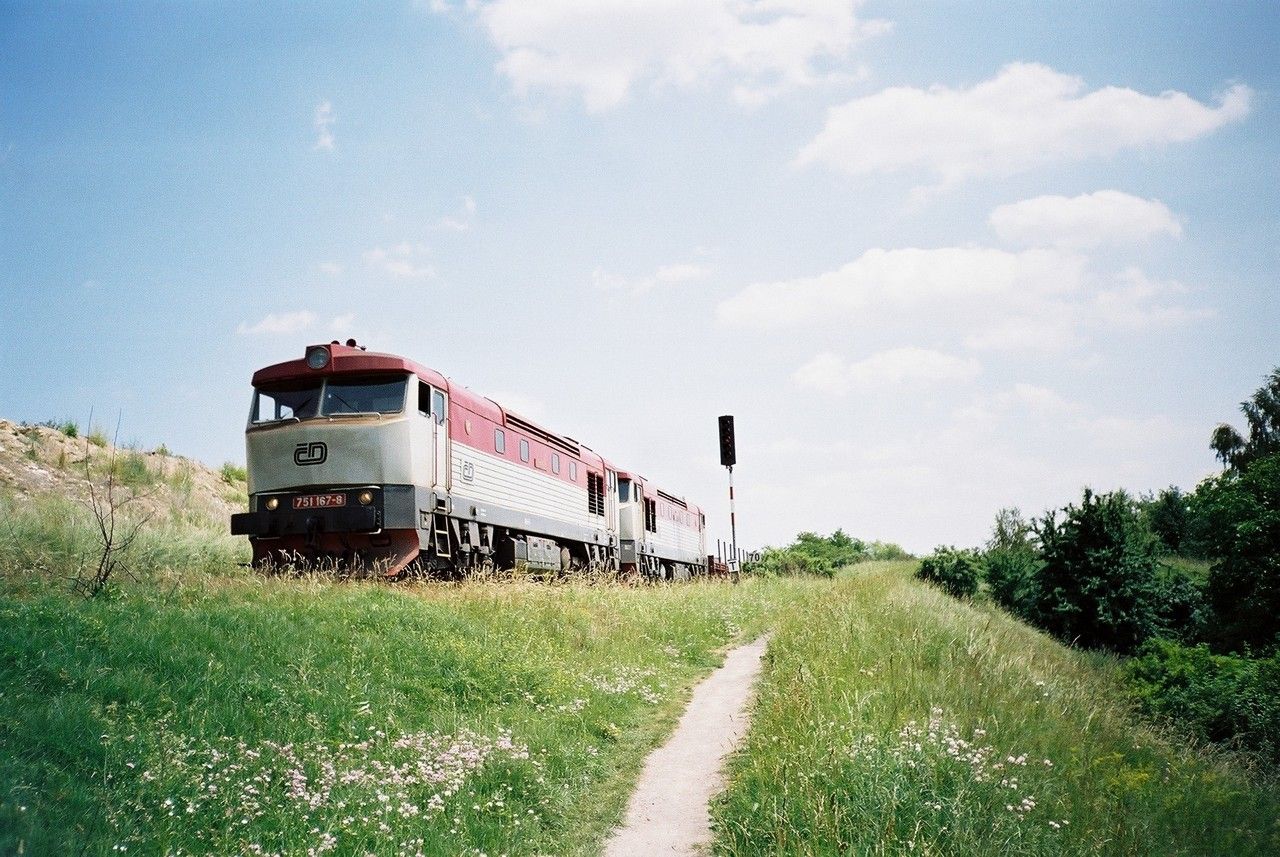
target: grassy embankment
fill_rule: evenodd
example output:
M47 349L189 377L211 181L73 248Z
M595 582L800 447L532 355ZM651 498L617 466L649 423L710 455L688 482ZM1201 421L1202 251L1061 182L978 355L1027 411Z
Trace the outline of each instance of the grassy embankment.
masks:
M1245 760L1190 746L1133 718L1115 659L1072 651L989 606L960 602L909 578L910 563L862 568L837 580L829 596L807 611L784 614L770 646L766 673L745 751L733 760L731 786L717 803L718 854L775 854L1280 854L1280 794L1273 779L1246 770Z
M1054 854L1275 853L1280 850L1280 803L1273 782L1247 775L1238 760L1189 747L1140 724L1129 711L1115 661L1068 650L993 609L956 601L909 578L911 563L861 565L837 578L639 588L529 585L397 586L261 579L238 568L245 545L219 534L216 523L157 519L130 558L139 576L90 601L71 596L64 579L94 548L85 517L66 501L4 500L0 520L0 854L202 853L592 853L620 815L644 756L673 726L691 684L714 665L723 646L776 626L748 747L734 762L731 787L716 808L723 854L815 853Z
M592 854L621 812L645 754L673 727L692 683L715 665L724 646L759 633L772 618L829 585L818 581L757 581L640 588L498 584L398 586L261 579L238 570L215 540L201 574L168 572L158 545L145 552L151 585L128 584L89 602L69 595L49 577L42 593L23 569L39 551L23 539L40 525L10 521L0 577L0 853L53 854L166 854L460 854ZM52 544L71 557L81 536L70 529Z

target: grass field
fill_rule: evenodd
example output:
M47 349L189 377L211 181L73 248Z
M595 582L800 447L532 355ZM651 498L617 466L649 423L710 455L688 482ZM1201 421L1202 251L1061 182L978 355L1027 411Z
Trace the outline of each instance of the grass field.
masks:
M621 813L643 757L674 725L691 682L714 667L724 646L759 633L771 619L821 590L818 581L714 583L642 588L492 584L413 586L244 579L185 582L168 592L128 589L112 598L83 601L60 595L0 597L0 854L168 854L592 854Z
M771 642L758 705L745 749L733 762L731 787L717 803L718 853L728 855L803 854L1280 854L1280 791L1262 774L1249 775L1242 760L1195 748L1141 724L1131 715L1115 660L1071 651L994 609L957 601L910 578L911 563L861 567L837 580L828 596L804 612L785 613Z
M837 576L636 587L525 582L403 585L260 577L241 568L245 546L208 523L166 520L149 529L129 560L137 573L89 601L72 595L66 580L93 550L89 520L67 501L5 501L0 509L0 855L231 854L593 854L621 815L645 754L670 733L693 683L716 666L725 647L773 629L753 727L714 811L719 854L1280 854L1280 791L1245 760L1194 747L1142 724L1129 709L1116 661L1069 650L992 608L956 601L910 578L913 563L863 564Z

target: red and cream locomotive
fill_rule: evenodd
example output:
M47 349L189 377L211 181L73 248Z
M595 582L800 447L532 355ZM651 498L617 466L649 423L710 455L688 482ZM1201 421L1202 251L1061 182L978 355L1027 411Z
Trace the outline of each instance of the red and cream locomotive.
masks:
M375 568L392 578L414 569L455 574L490 562L499 567L614 569L664 579L683 579L706 568L705 517L699 508L618 467L574 439L554 433L406 358L368 351L351 341L309 346L303 358L266 367L253 374L254 397L246 433L250 512L232 516L231 533L250 536L255 567L332 559L341 566Z

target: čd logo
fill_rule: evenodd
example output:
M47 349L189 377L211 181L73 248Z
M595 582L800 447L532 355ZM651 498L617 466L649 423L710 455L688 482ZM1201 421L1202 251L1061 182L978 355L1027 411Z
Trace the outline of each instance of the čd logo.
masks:
M293 458L296 465L301 466L319 465L327 461L327 445L322 442L304 442L297 445L294 452Z

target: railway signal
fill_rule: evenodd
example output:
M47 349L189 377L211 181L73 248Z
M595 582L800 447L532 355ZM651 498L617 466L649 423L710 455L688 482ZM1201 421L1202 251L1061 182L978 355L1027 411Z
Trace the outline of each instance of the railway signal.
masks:
M734 503L733 474L733 468L736 463L736 457L734 419L733 415L721 415L719 419L719 437L721 465L727 467L729 476L729 492L732 550L730 566L736 573L739 569L739 562L736 539L736 521Z
M721 465L732 469L736 462L736 457L734 427L734 419L732 415L721 415L719 419L719 436Z

